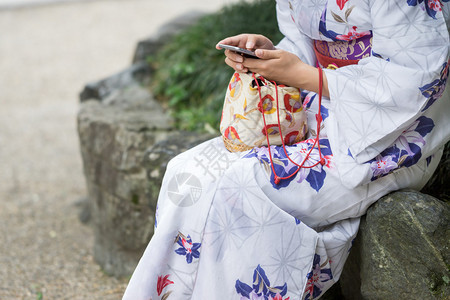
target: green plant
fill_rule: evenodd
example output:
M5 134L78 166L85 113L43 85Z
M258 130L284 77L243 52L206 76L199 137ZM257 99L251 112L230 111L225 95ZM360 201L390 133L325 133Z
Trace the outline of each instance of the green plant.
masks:
M223 8L220 12L208 15L202 18L195 24L177 35L153 57L148 59L155 71L152 88L156 96L171 113L175 117L177 128L191 130L204 130L206 125L217 130L227 85L233 72L224 62L223 51L216 50L215 46L218 41L226 37L243 33L258 33L266 36L276 43L282 38L277 26L274 0L260 0L249 2L242 2Z

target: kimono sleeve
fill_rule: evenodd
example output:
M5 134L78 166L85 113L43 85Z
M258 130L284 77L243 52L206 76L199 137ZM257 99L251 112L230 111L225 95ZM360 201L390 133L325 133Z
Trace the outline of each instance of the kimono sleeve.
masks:
M280 31L284 36L284 37L276 47L287 51L295 54L303 61L311 65L315 65L316 61L313 45L313 40L300 31L295 24L291 16L291 9L289 8L289 4L287 0L279 0L276 7L277 9L277 18Z
M331 105L330 109L340 141L344 141L348 154L359 164L372 159L394 142L398 137L421 113L429 104L429 91L426 87L442 80L442 70L447 67L449 48L449 37L445 20L442 11L436 10L433 15L418 5L412 5L412 1L396 1L374 0L370 4L373 40L372 45L372 56L361 60L358 65L347 66L336 70L325 70L329 88Z

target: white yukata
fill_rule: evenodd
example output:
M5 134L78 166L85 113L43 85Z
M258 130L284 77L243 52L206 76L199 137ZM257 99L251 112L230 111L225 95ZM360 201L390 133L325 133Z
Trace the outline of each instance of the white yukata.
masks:
M229 153L220 138L210 140L176 157L169 163L160 193L156 216L155 233L133 275L123 298L127 300L172 299L274 299L278 300L317 299L339 278L359 226L359 219L370 205L389 192L404 188L420 189L431 176L439 162L443 146L450 138L450 100L441 98L448 75L449 45L448 22L449 0L304 0L290 1L278 0L277 9L280 30L285 36L278 47L297 54L303 61L316 66L312 40L328 41L351 40L367 33L373 35L370 55L361 59L358 64L325 71L331 96L322 100L323 129L320 134L320 147L327 164L301 170L292 178L276 184L270 166L267 148L263 147L240 153ZM312 146L316 127L317 97L310 92L303 101L308 113L309 139L286 148L290 158L299 163ZM271 146L278 176L290 175L297 169L287 158L281 147ZM318 161L319 155L316 147L307 162L311 165Z

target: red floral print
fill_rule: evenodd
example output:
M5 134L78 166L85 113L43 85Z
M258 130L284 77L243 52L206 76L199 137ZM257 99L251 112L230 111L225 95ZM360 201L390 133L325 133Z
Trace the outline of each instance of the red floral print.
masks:
M157 292L158 296L160 296L162 292L165 287L171 284L173 284L175 283L167 278L171 275L169 274L163 277L161 276L158 276L157 287Z
M347 1L348 3L348 0L336 0L337 5L339 6L340 10L344 10L343 9L345 5Z
M351 30L345 35L340 35L336 36L336 39L341 40L349 41L354 40L367 35L370 35L371 33L370 31L358 32L356 31L357 27L355 26L353 26Z

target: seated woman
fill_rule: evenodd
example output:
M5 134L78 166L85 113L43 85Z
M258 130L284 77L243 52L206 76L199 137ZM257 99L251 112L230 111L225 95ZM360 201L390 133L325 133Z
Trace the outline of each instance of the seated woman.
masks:
M169 299L316 299L338 280L358 229L359 219L370 205L389 192L405 188L421 189L438 165L445 142L450 139L450 101L441 98L448 75L449 51L449 36L446 24L449 20L448 0L366 0L333 0L329 1L277 0L278 25L285 38L275 47L270 40L260 35L244 34L224 39L220 43L256 50L259 59L246 58L227 50L226 63L239 72L256 72L271 80L303 89L303 104L308 114L309 135L307 140L286 147L287 153L272 145L272 154L279 162L276 172L287 176L296 170L286 156L299 163L311 148L311 164L318 160L318 150L311 141L315 136L319 83L317 65L324 69L323 99L321 109L323 124L319 139L325 163L309 169L303 169L290 179L275 183L266 146L240 153L230 153L224 146L221 138L210 140L176 157L169 163L159 197L154 235L133 275L123 298L132 300Z

